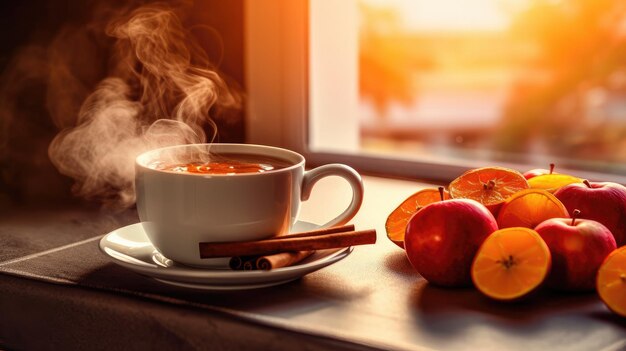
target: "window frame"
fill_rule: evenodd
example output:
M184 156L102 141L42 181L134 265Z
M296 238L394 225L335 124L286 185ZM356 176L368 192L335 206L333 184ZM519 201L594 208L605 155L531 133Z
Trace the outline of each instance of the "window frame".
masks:
M468 160L455 163L435 163L396 157L354 153L326 152L314 152L309 147L309 126L308 122L309 100L309 0L246 0L244 6L245 84L247 92L246 111L246 142L276 146L290 149L300 153L306 158L308 167L329 163L345 163L364 173L394 177L446 182L455 178L467 170L486 165L484 160ZM607 174L582 170L560 169L560 173L573 173L580 177L596 181L611 181L626 184L626 175ZM538 165L500 162L491 162L489 164L521 170L536 168L544 168L548 165Z

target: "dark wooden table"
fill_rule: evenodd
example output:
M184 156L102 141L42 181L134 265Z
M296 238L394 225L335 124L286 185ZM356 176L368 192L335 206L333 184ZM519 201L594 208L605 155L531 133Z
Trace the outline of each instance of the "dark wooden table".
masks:
M427 184L370 177L365 177L365 203L354 221L357 228L377 228L379 239L376 245L358 248L346 259L294 282L272 288L226 293L212 293L168 286L129 271L110 262L97 248L98 239L107 232L138 220L135 212L112 213L92 207L11 208L0 216L0 346L9 349L181 349L363 350L373 349L396 350L626 350L626 321L609 312L595 294L556 294L546 291L527 301L515 304L503 304L488 300L473 289L441 289L429 285L412 269L401 250L385 238L384 227L385 216L404 198ZM302 212L302 219L320 224L347 204L350 193L342 180L330 179L321 183Z

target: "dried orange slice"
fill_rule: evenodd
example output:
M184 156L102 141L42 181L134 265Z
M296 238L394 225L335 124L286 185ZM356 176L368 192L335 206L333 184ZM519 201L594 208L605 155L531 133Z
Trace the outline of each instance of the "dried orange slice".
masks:
M495 216L504 201L512 195L521 190L528 189L529 185L527 181L521 173L515 170L501 167L485 167L467 171L463 174L451 182L449 189L451 198L466 198L475 200L485 205Z
M534 228L543 221L552 218L569 218L569 213L563 203L548 191L539 189L525 189L513 195L506 200L498 213L497 220L499 228L518 227Z
M395 210L391 212L386 221L385 226L388 238L397 245L402 248L404 248L404 241L405 231L409 220L415 213L425 206L431 203L441 201L440 189L423 189L411 195L398 206ZM444 199L451 199L447 191L443 190L443 195Z
M563 174L556 174L551 174L538 175L528 180L530 188L539 189L543 189L553 193L560 188L566 185L574 183L581 183L583 179L569 175Z
M531 229L518 227L497 230L485 239L474 259L471 271L472 279L477 289L490 298L505 301L518 299L527 295L541 285L547 276L551 266L551 256L549 248L537 232Z
M602 300L607 306L611 310L622 317L626 317L626 246L622 246L609 254L600 267L598 271L596 283L597 292Z

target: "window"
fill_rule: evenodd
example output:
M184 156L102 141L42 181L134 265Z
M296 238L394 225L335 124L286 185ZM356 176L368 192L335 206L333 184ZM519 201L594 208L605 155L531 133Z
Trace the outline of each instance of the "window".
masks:
M252 47L247 59L252 72L249 133L251 140L291 147L308 154L308 158L321 162L336 160L350 163L364 170L427 178L450 179L466 168L494 164L521 169L545 167L553 161L562 172L572 171L592 179L611 179L626 183L626 7L615 1L497 0L446 1L408 0L359 0L341 1L316 0L312 1L274 1L264 6L248 3L248 23L265 24L248 30ZM278 123L261 123L270 115L281 115ZM255 67L263 68L264 80L254 75Z

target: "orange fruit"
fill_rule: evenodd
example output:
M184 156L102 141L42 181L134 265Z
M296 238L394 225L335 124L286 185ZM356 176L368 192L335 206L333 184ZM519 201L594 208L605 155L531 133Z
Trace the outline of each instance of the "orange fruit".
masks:
M511 169L500 167L485 167L467 171L450 183L449 190L451 198L466 198L475 200L485 205L495 216L504 201L512 195L521 190L529 188L528 182L520 172Z
M405 231L409 220L415 213L425 206L431 203L441 201L441 197L439 189L423 189L411 195L398 206L395 210L391 212L386 221L385 226L388 238L397 245L402 248L404 248L404 241ZM451 199L447 191L443 190L444 199Z
M543 221L552 218L570 218L569 213L563 203L548 191L539 189L527 189L518 192L507 199L502 206L497 216L497 220L499 228L520 227L534 228Z
M474 259L471 269L472 280L477 289L490 298L505 301L515 300L524 297L540 286L549 273L551 265L551 256L549 248L537 232L531 229L520 227L499 229L487 237L479 249Z
M599 268L596 280L596 288L600 297L610 310L623 317L626 317L626 246L623 246L615 250L607 256L603 263Z
M530 188L539 189L543 189L553 193L560 188L566 185L574 183L581 183L583 179L569 175L563 174L551 174L539 175L528 180Z

